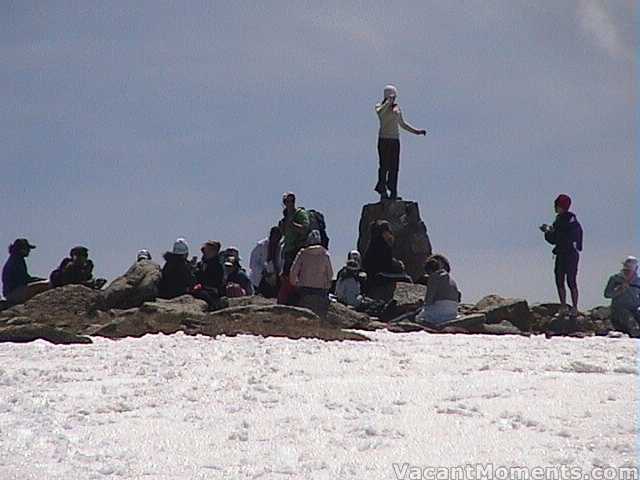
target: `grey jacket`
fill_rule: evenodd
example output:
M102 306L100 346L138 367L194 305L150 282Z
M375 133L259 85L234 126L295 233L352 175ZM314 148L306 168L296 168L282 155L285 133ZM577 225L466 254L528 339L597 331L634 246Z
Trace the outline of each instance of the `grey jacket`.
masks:
M617 273L610 277L605 289L604 294L605 298L612 299L612 307L616 307L631 310L637 310L640 306L640 279L637 275L631 280L629 288L628 288L621 292L616 292L615 289L624 282L624 277L622 273Z
M444 269L441 269L428 276L427 283L427 290L424 303L427 305L431 305L440 300L449 300L457 302L460 302L461 298L461 294L458 289L456 283Z

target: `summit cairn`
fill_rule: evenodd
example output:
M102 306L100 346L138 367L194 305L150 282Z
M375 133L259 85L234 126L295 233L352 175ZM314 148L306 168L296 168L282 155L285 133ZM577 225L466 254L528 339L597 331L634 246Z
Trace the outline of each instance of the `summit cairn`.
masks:
M433 252L425 224L421 219L417 202L401 200L383 200L377 203L363 205L359 226L358 250L364 254L369 244L369 225L376 220L385 220L389 222L395 238L393 249L393 256L404 263L407 272L414 282L424 275L424 264L427 258Z

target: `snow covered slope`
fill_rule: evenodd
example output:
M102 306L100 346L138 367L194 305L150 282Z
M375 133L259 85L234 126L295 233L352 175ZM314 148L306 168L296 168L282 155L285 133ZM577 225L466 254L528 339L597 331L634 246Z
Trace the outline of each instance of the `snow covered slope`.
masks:
M432 335L373 333L374 342L342 343L250 337L218 338L155 335L115 342L98 338L89 346L55 346L42 342L0 345L0 479L54 479L131 478L150 479L380 479L409 478L409 468L461 465L467 463L533 467L576 465L588 472L595 468L633 466L636 461L637 373L637 343L628 339L586 339Z

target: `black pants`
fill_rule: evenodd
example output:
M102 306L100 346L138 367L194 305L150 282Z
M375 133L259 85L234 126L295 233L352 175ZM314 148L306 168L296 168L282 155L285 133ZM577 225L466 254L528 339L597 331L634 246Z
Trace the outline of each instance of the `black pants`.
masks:
M379 167L378 176L378 182L375 189L378 193L383 194L388 190L392 198L397 196L397 187L399 166L400 144L399 139L378 138Z

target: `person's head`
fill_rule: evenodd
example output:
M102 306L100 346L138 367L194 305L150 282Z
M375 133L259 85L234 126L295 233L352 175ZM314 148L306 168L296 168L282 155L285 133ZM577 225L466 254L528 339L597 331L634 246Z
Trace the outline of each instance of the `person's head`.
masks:
M269 238L269 244L281 242L280 241L282 237L282 233L279 227L275 226L270 229Z
M29 256L31 250L36 248L36 246L29 243L27 239L23 238L19 238L14 241L9 247L9 254L19 255L25 257Z
M434 256L430 256L426 261L424 267L425 272L427 275L431 275L439 270L443 269L442 265L438 258Z
M221 244L217 241L210 240L202 244L201 251L205 259L213 258L219 254L221 248Z
M138 261L146 260L150 260L153 258L152 257L149 251L145 249L142 249L138 251L136 259Z
M187 243L185 239L183 238L178 238L174 243L172 251L173 254L178 255L184 256L185 259L187 259L189 254L189 248Z
M569 211L572 201L568 195L564 194L560 194L554 201L554 206L556 213L560 214Z
M357 250L353 250L348 253L347 257L347 261L352 260L356 261L359 266L361 263L361 255L359 251Z
M307 246L311 246L320 245L321 243L321 235L319 230L313 230L308 234L307 239Z
M227 256L223 264L225 274L230 274L228 273L236 272L240 270L240 266L239 259L238 257L231 256Z
M626 275L630 275L638 273L638 258L630 256L623 261L622 266L622 273Z
M296 199L296 195L294 193L290 192L285 192L282 197L282 202L287 211L291 211L295 210Z
M71 249L69 255L71 259L75 262L80 261L86 261L88 258L88 250L86 247L82 246L76 246Z
M393 85L386 85L383 91L384 99L390 98L394 104L397 97L397 88Z
M440 264L442 269L443 269L448 272L452 271L451 270L450 264L448 260L444 255L440 254L434 254L430 257L436 259Z

